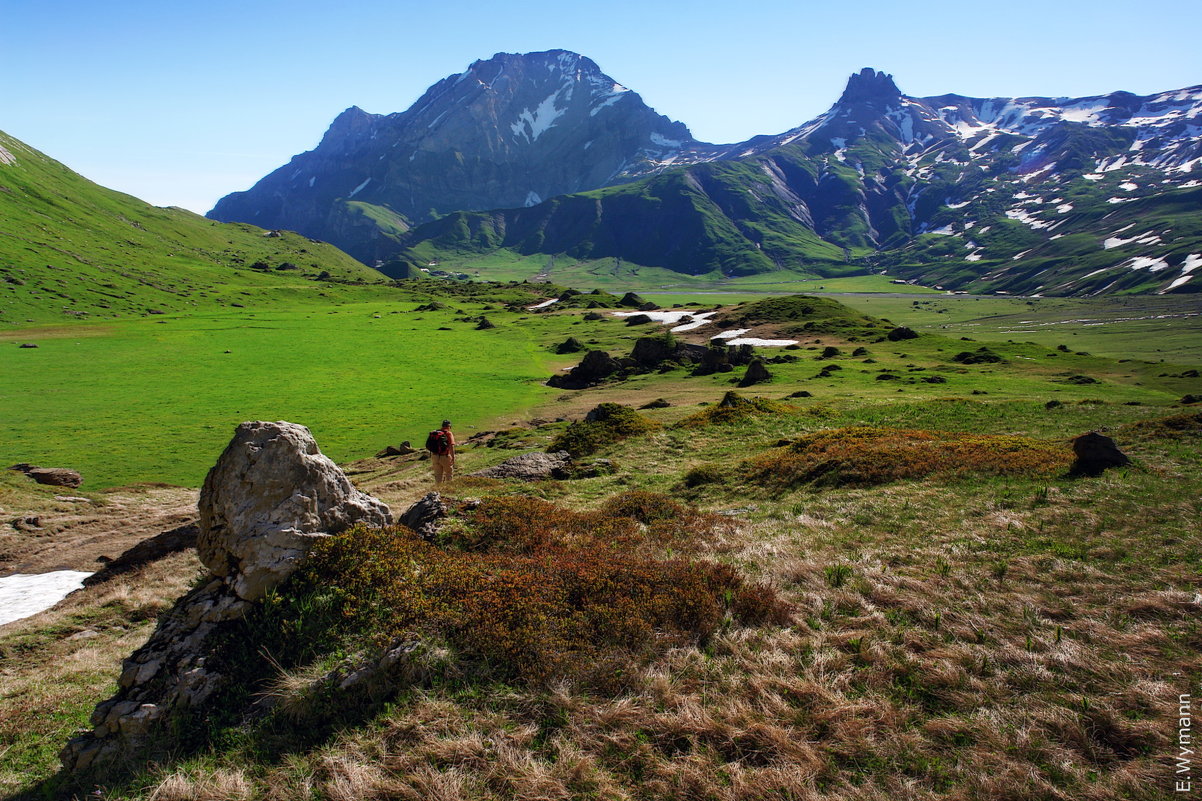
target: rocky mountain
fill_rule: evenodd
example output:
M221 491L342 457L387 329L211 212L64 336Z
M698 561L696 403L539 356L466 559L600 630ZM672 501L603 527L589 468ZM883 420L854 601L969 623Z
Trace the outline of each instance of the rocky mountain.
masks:
M757 138L714 155L693 151L694 164L626 185L551 200L531 208L451 215L413 230L406 241L415 262L506 248L521 253L563 254L580 260L613 259L714 277L790 269L827 276L851 272L884 271L951 289L1079 295L1118 291L1194 292L1193 274L1202 257L1202 86L1140 98L1125 92L1090 98L977 99L955 95L921 98L903 95L889 75L868 69L852 76L840 100L823 116L781 135Z
M660 116L584 57L561 50L521 55L499 54L433 86L411 109L382 117L351 108L335 121L320 145L243 192L225 197L209 216L295 230L331 241L367 263L426 265L432 261L468 265L497 251L649 266L713 278L784 270L824 276L885 271L907 279L958 289L1054 294L1090 294L1115 291L1190 291L1202 256L1202 86L1142 97L1123 92L1088 98L972 98L954 94L920 98L903 95L890 75L870 69L852 75L842 96L825 114L790 131L727 146L697 142L683 125Z
M721 150L695 141L686 127L654 112L637 94L608 77L589 59L562 49L521 55L500 53L434 85L411 107L402 113L376 115L353 106L336 118L316 149L297 156L250 189L224 197L208 215L214 219L286 228L329 241L368 263L392 254L408 227L457 210L531 206L553 196L607 186L661 169L686 153L693 159L710 157Z

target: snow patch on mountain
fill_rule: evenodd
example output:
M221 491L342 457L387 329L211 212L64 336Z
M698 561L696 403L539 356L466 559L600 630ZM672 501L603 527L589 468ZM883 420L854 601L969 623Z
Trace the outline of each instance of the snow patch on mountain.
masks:
M354 197L361 191L370 183L372 179L370 177L366 179L351 191L348 196L348 199Z
M1193 271L1202 266L1202 254L1188 254L1182 266L1182 275L1171 282L1169 286L1162 290L1159 294L1163 294L1182 285L1191 279Z
M566 110L566 100L570 98L571 86L565 86L550 95L536 107L532 110L527 108L519 114L516 122L512 123L511 130L515 137L525 137L527 142L532 143L553 126L563 115ZM559 102L564 102L564 108L559 107ZM562 98L566 93L568 98Z

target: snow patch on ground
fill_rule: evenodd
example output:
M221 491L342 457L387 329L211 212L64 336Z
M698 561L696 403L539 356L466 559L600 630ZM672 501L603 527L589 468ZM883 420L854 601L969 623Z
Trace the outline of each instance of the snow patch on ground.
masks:
M722 332L711 337L711 340L727 340L737 338L746 333L751 329L745 328L743 329L734 329Z
M1124 198L1112 197L1107 199L1107 203L1112 204L1119 204L1132 201L1132 198Z
M1093 181L1097 181L1102 180L1104 176L1099 174L1094 174L1083 174L1081 177L1087 180Z
M948 236L955 235L955 234L950 223L939 228L928 231L925 233L931 234Z
M1136 184L1128 181L1123 183L1118 186L1125 191L1133 191L1138 189L1140 187Z
M726 340L727 344L735 346L740 345L747 345L769 347L785 347L791 345L797 344L798 340L770 339L764 339L749 337L737 337Z
M1056 207L1057 212L1062 214L1067 213L1073 210L1074 206L1070 203L1064 203Z
M529 310L535 310L545 308L558 302L558 299L549 299L551 300L544 301L532 306L526 307L528 311Z
M701 327L710 323L709 318L716 314L715 311L698 313L691 315L693 318L693 322L676 326L671 329L672 332L683 332L693 330Z
M974 252L969 254L965 256L965 261L973 262L981 260L982 256L978 253Z
M1049 223L1040 220L1034 217L1029 213L1020 209L1012 209L1005 212L1006 216L1021 222L1034 229L1041 229L1049 227Z
M538 193L533 190L529 191L525 200L525 206L530 207L538 204L542 202L542 199Z
M83 580L92 574L87 572L64 570L40 574L16 574L0 579L0 625L31 616L52 607L73 591L82 587Z

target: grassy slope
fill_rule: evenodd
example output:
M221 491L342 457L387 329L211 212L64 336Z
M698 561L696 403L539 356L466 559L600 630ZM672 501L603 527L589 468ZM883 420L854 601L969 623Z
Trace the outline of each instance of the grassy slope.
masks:
M216 223L181 209L153 207L133 197L100 187L19 141L0 133L0 145L13 156L13 163L0 163L0 326L77 319L110 319L144 315L151 309L178 311L241 304L289 302L291 296L278 290L304 291L314 289L314 278L324 271L339 280L380 281L380 275L329 245L287 232L275 237L252 225ZM270 270L250 269L257 261L268 265ZM295 265L296 270L275 270L284 263Z

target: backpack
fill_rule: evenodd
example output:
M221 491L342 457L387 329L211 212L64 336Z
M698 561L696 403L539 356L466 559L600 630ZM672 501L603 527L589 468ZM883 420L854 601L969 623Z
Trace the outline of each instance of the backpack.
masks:
M445 455L450 452L451 444L450 435L442 429L438 429L430 432L427 438L425 446L426 450L437 455Z

